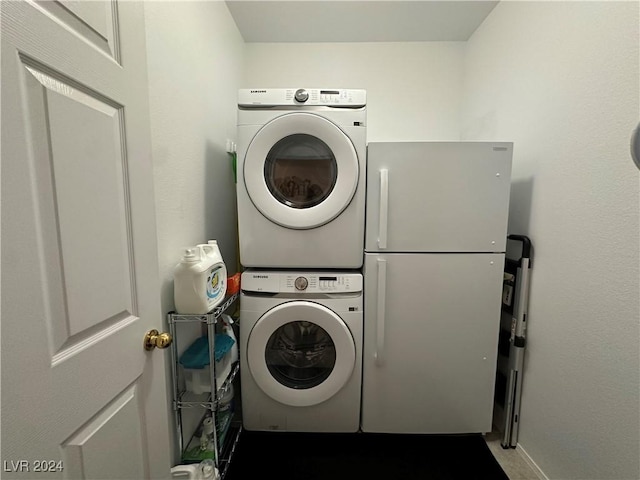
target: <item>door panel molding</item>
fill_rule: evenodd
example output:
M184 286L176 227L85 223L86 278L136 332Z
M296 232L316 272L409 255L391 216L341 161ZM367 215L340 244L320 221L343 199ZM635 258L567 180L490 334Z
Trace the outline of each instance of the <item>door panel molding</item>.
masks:
M132 245L131 209L129 193L122 107L104 102L102 95L73 87L68 79L59 74L54 77L35 66L35 62L21 55L27 73L23 76L26 101L30 108L27 122L32 141L32 182L40 224L47 226L39 231L39 253L43 279L45 302L48 306L47 319L52 363L56 364L73 352L107 334L99 330L112 328L123 321L128 324L138 313ZM87 269L96 269L90 284L86 282Z
M78 334L68 337L64 344L52 355L51 362L51 366L55 367L67 359L80 353L84 350L118 332L137 321L139 317L132 315L128 312L121 312L113 317L105 320L98 324L85 330ZM49 318L49 323L52 323L51 318Z
M146 442L140 420L140 408L138 395L139 389L136 382L125 390L61 444L61 448L64 461L65 478L120 478L125 479L148 478ZM124 425L129 431L133 427L137 435L132 435L124 438L117 433ZM104 455L104 451L110 451L109 457Z
M37 0L34 4L65 28L71 30L88 44L92 46L101 53L113 59L116 63L121 64L120 44L119 40L117 2L113 1L107 2L65 1Z

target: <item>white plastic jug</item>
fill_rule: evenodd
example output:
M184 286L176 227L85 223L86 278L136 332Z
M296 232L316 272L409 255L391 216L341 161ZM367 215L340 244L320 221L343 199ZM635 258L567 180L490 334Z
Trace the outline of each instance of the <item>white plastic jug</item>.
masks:
M226 268L216 242L212 243L202 244L185 249L181 262L174 269L174 300L176 312L182 314L205 314L221 303L224 299L226 291L226 281L227 277Z
M195 464L190 464L188 465L178 465L174 466L171 470L171 479L192 480L197 480L200 475L199 465Z
M203 460L200 464L178 465L172 468L171 471L172 479L193 480L219 480L219 473L213 461L209 459Z
M204 480L219 480L219 472L215 466L213 461L208 459L209 460L204 460L200 463L201 479Z

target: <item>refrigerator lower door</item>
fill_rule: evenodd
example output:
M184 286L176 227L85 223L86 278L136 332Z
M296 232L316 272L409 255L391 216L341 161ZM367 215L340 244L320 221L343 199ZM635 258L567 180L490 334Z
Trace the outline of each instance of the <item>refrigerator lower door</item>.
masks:
M398 433L482 433L491 431L504 259L504 254L378 254L366 253L365 258L365 307L362 415L362 430L366 432Z

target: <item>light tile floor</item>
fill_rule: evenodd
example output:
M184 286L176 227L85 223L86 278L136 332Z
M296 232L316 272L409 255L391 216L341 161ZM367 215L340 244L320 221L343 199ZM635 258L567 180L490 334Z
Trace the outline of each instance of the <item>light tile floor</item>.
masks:
M497 431L493 431L485 436L485 440L492 453L510 480L542 480L522 456L516 449L503 449L500 443L501 439L501 434Z

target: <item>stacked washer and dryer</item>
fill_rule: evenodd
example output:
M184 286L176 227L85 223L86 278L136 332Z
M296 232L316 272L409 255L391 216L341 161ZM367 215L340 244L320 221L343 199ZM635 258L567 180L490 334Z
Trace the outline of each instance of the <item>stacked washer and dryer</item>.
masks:
M257 89L239 91L237 189L240 261L246 269L242 275L240 346L243 423L246 429L316 432L357 432L360 426L363 323L363 279L360 269L363 264L365 210L366 146L366 94L364 90L324 89Z

